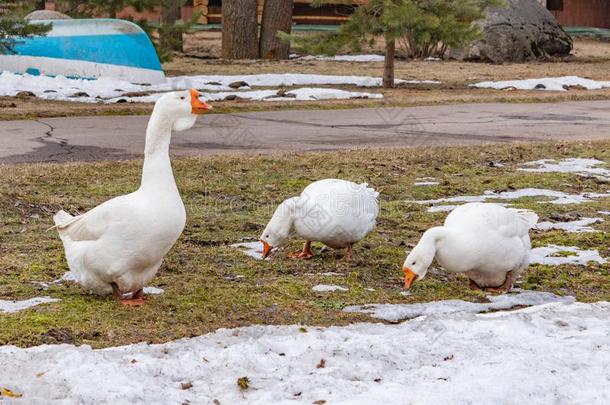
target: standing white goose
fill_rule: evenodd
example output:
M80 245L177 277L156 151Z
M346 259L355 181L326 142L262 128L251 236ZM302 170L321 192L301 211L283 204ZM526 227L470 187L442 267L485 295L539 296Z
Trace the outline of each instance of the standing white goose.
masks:
M484 203L470 203L461 206L452 211L445 220L444 226L431 228L424 233L419 242L406 258L403 267L406 288L410 288L414 281L423 279L430 265L435 258L442 267L451 272L467 274L472 286L495 292L505 292L509 290L520 273L528 267L531 247L529 231L538 221L538 216L530 211L506 208L498 204Z
M312 257L311 242L318 241L334 249L347 248L346 259L351 258L352 246L370 233L375 227L379 209L377 198L380 194L365 183L361 184L335 179L326 179L312 183L304 189L300 196L288 199L279 205L270 221L261 235L260 239L263 244L263 259L268 256L273 248L281 246L287 242L291 233L306 240L303 251L290 256L294 258L308 259Z
M127 305L138 305L142 303L142 289L156 273L165 255L174 244L184 229L186 218L185 209L174 179L169 154L169 148L172 130L179 131L189 129L194 125L197 115L210 110L211 106L199 100L199 93L195 90L166 93L156 103L147 127L145 153L141 184L135 192L114 198L81 215L74 217L64 211L59 211L53 218L64 246L68 266L80 284L100 295L113 294Z

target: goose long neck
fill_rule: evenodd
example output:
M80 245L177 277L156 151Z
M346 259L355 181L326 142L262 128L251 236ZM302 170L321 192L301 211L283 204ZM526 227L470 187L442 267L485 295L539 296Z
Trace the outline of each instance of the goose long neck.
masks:
M442 239L445 233L445 227L433 227L426 231L422 236L418 244L418 247L425 252L428 257L429 255L433 259L438 247L438 244Z
M164 184L171 184L175 189L175 184L169 156L169 146L171 138L172 124L171 120L161 112L155 109L149 121L146 132L146 140L143 170L141 188L157 187Z

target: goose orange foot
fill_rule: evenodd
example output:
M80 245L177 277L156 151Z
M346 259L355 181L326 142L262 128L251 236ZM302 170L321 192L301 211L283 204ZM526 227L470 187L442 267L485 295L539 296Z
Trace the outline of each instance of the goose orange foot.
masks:
M304 260L310 259L314 256L313 252L311 250L311 243L312 242L308 241L304 243L303 251L289 254L287 256L293 259L306 259Z

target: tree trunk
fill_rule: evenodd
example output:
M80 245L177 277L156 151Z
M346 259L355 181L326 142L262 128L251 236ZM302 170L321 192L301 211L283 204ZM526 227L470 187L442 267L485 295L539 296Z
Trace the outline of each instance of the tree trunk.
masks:
M183 34L180 30L175 28L175 23L181 19L181 8L184 2L183 0L165 0L161 2L161 9L160 24L162 28L159 33L160 35L160 42L162 47L169 50L183 52Z
M395 39L387 36L385 38L385 52L384 63L383 84L383 88L394 88L394 71L395 49Z
M281 41L277 36L277 32L280 31L290 34L291 32L294 0L264 0L264 4L261 28L260 43L260 57L264 59L289 59L290 43Z
M38 10L45 10L46 8L46 0L36 0L35 3L35 9Z
M254 59L258 58L258 29L257 16L258 0L224 0L222 3L222 23L223 27L222 38L222 54L224 59Z

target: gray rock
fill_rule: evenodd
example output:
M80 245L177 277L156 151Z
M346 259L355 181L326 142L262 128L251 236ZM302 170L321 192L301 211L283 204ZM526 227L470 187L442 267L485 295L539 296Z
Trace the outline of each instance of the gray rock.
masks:
M32 20L30 21L39 20L51 20L72 19L69 16L59 12L50 10L37 10L28 14L25 18L27 20Z
M450 52L451 57L462 60L476 60L489 61L494 63L513 62L519 62L556 56L565 56L570 54L573 46L572 39L557 22L553 15L536 0L505 0L507 7L493 7L488 10L486 20L480 23L484 31L484 37L464 49Z
M228 86L233 89L237 89L243 87L248 87L249 85L247 82L243 81L237 81L229 84Z

